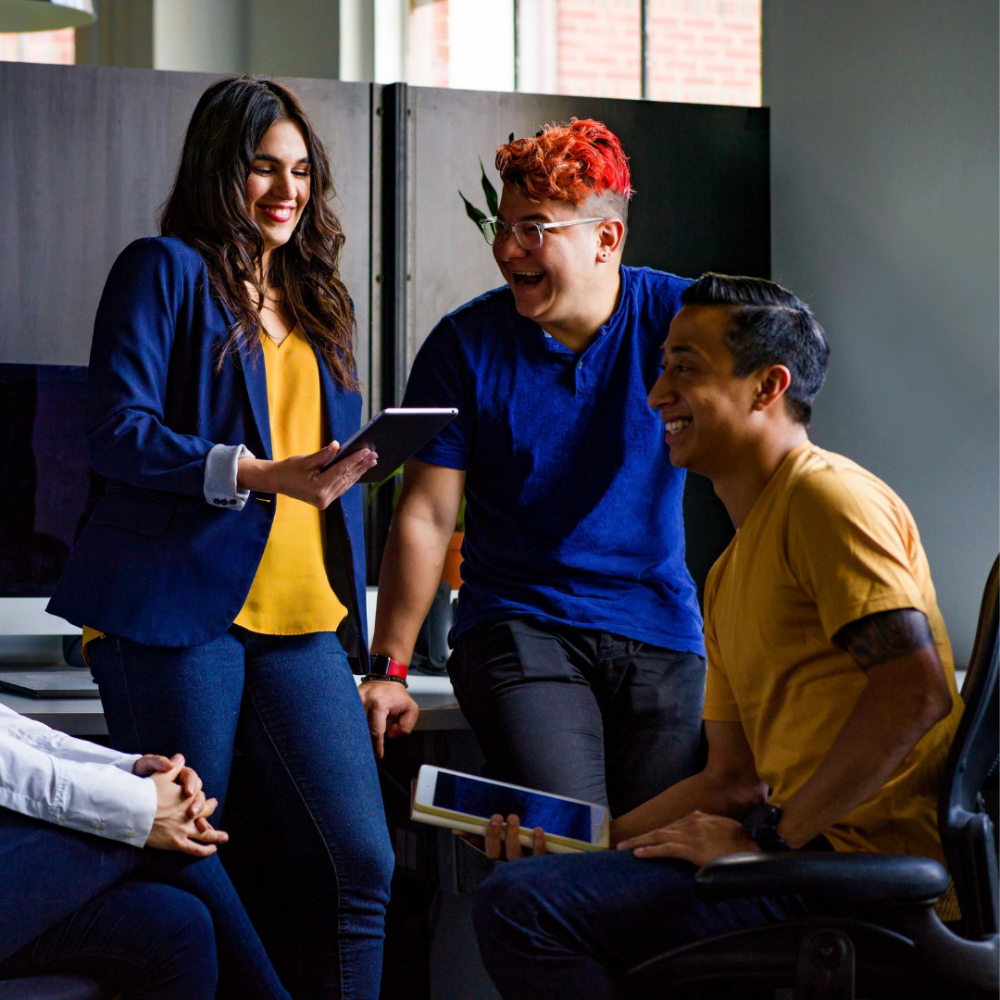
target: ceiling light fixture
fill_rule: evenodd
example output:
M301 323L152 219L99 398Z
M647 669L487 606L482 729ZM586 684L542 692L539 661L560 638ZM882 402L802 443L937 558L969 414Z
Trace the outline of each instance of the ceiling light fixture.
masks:
M97 21L92 0L0 0L0 32L20 33L24 32L57 30L67 28L78 28L87 26Z

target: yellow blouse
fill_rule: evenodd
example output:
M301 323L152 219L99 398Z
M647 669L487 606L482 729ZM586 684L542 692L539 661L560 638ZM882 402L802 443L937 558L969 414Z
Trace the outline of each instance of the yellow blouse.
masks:
M275 514L266 546L248 596L234 623L256 633L289 635L336 630L348 613L330 585L325 566L325 516L315 506L284 495L275 496ZM262 336L268 399L272 453L274 460L317 452L323 445L321 396L317 356L298 326L278 345L267 335Z
M278 494L273 525L249 594L234 623L256 633L291 635L336 630L348 613L333 591L325 569L325 517L315 506ZM322 410L317 357L298 325L279 346L267 335L262 335L268 398L273 459L316 453L323 444ZM105 634L84 626L82 644L85 658L89 642Z

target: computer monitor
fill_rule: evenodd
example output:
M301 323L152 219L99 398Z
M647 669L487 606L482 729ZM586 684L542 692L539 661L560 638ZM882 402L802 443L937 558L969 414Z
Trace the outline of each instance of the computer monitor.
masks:
M61 635L79 630L43 610L72 551L75 541L103 487L103 479L91 471L86 454L83 435L86 416L86 367L0 363L0 483L3 487L3 515L0 519L0 635Z

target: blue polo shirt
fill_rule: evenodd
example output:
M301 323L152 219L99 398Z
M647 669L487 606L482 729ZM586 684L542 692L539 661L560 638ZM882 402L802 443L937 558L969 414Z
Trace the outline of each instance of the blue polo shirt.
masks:
M486 293L441 319L422 346L410 374L403 406L458 407L459 416L414 456L423 462L466 471L467 504L461 587L452 640L472 626L517 616L614 633L675 650L705 654L695 586L686 568L682 508L685 473L670 465L661 421L646 401L661 359L661 347L688 280L650 269L621 267L621 292L613 315L579 356L518 313L507 286Z

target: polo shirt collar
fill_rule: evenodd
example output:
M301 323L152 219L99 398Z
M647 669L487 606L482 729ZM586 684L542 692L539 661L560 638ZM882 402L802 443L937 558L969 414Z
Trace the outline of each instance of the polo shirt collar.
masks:
M627 309L626 298L629 292L629 272L623 265L619 265L620 286L616 306L608 321L600 327L595 337L579 357L584 358L604 340L609 332L621 327ZM572 350L548 333L539 324L533 323L541 334L542 345L545 350L553 353L576 356Z

